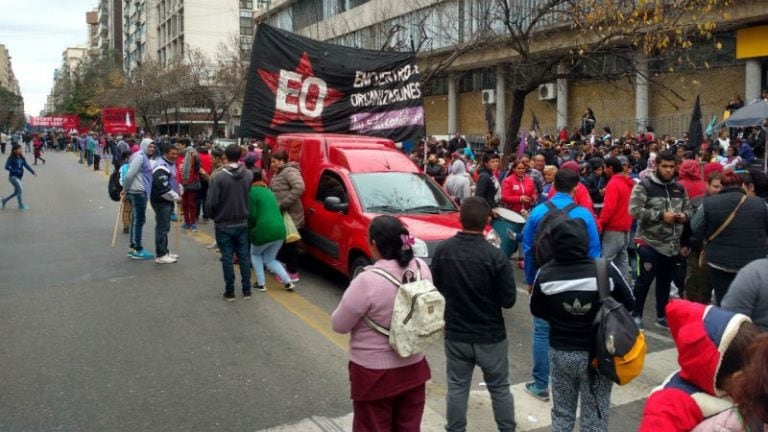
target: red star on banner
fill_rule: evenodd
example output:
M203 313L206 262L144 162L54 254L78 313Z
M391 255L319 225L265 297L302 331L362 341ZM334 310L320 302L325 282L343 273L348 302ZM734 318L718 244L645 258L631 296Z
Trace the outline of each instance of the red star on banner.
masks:
M311 63L305 51L294 71L282 69L278 72L272 72L262 69L258 70L260 77L276 96L275 110L271 125L272 129L293 120L300 120L315 131L323 132L322 114L326 108L344 97L343 92L330 88L324 80L315 76Z

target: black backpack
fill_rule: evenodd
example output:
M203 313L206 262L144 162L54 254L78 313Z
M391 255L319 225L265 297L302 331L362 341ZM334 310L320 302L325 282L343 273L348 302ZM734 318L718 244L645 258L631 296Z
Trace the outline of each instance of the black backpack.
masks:
M546 201L545 204L548 209L547 213L540 222L537 228L534 238L534 258L536 266L540 268L554 259L554 250L555 246L552 243L551 237L554 227L563 221L569 219L568 213L579 205L574 202L559 210L551 201Z
M625 306L613 298L610 293L608 271L608 262L605 258L596 259L596 278L601 305L593 323L594 337L594 358L592 364L600 374L617 384L624 385L630 382L642 372L647 349L644 335Z
M110 199L119 203L120 199L120 195L123 190L123 186L119 183L120 173L118 169L110 175L108 183L108 192Z

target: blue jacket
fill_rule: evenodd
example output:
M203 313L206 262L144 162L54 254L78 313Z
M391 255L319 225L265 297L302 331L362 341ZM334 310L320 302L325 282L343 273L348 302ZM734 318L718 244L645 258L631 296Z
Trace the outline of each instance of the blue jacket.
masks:
M30 173L35 174L34 170L31 167L27 162L23 156L17 157L13 155L8 157L5 165L5 169L9 172L9 176L12 177L23 178L24 168L26 168Z
M540 222L548 212L547 206L543 203L533 208L527 221L524 228L523 236L524 267L526 282L529 285L533 285L538 268L536 266L533 251L533 246L537 229ZM577 206L568 213L569 217L582 219L586 223L589 240L588 256L593 259L601 257L601 244L596 222L592 214L585 207ZM550 200L559 210L574 202L570 195L560 192L556 192Z

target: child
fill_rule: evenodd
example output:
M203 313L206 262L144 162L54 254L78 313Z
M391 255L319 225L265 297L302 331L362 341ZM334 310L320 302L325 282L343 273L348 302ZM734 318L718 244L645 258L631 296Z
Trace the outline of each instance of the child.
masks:
M734 378L746 363L745 353L760 331L747 316L735 313L713 306L708 306L683 300L675 300L666 305L666 315L670 331L677 346L680 370L674 373L659 387L652 392L646 403L639 431L644 432L691 431L706 418L734 409L734 401L727 397L735 389Z
M43 164L47 163L46 162L41 156L42 153L43 143L37 136L33 139L34 159L34 165L37 165L37 160L42 160Z
M7 202L16 196L20 210L25 211L30 209L23 203L22 194L23 191L21 183L25 168L32 174L36 176L35 172L29 165L22 154L22 147L18 144L14 144L5 165L5 169L9 172L9 181L14 188L14 193L0 200L0 208L5 209Z

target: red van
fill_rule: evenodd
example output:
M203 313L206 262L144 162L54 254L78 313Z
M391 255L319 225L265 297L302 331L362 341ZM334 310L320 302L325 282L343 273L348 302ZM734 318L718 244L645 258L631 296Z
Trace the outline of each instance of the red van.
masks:
M388 139L352 135L303 133L279 135L273 149L286 151L291 161L298 162L306 185L302 200L305 212L305 226L302 232L305 248L308 253L342 273L352 278L371 262L367 233L370 221L378 215L389 214L399 218L415 238L414 253L428 261L438 242L453 236L460 228L458 209L455 204L439 185L419 170L415 164Z

